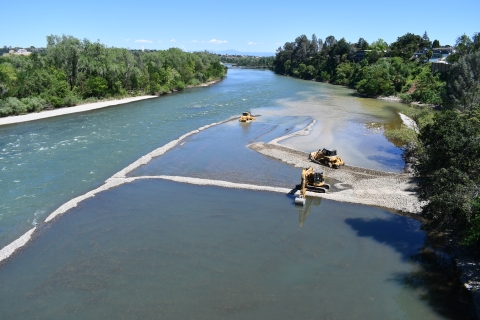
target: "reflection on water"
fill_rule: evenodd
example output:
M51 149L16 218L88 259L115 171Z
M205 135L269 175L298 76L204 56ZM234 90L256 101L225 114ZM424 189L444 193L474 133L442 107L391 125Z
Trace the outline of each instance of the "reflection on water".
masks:
M298 223L298 211L290 197L280 194L188 185L158 180L143 180L116 188L87 200L43 230L30 245L0 267L0 297L2 304L0 318L15 318L84 319L106 314L108 318L217 319L223 318L260 319L326 318L345 319L443 319L420 296L416 289L391 280L396 275L415 271L415 264L407 258L422 246L424 235L416 221L396 216L381 209L339 203L323 200L319 206L312 202L309 215L301 228ZM385 227L378 232L376 226Z
M299 224L301 228L310 212L310 208L312 205L316 206L320 206L322 198L314 197L307 197L303 206L298 205L294 206L298 209L299 213Z

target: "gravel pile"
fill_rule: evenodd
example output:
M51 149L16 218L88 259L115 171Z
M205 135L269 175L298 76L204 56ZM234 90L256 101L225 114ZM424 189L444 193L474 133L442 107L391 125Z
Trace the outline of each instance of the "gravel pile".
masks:
M407 174L392 173L345 165L338 169L334 169L311 162L308 158L308 154L304 152L292 149L273 143L256 143L248 146L252 149L267 156L277 159L290 164L296 167L306 168L310 166L317 172L323 170L332 187L327 194L320 194L324 198L344 202L370 205L397 210L403 213L411 213L415 214L420 212L422 204L418 199L415 192L416 184L413 177Z

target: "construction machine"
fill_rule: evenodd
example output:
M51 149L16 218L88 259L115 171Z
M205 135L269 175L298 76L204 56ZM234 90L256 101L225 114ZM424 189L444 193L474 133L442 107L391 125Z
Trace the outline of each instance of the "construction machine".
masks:
M319 172L314 172L313 168L309 167L302 170L301 180L301 184L297 185L296 189L300 190L300 195L295 198L295 204L303 205L305 204L306 190L319 193L325 193L330 187L330 185L325 183L325 177L323 171Z
M249 122L255 120L255 117L250 114L252 113L248 112L243 112L242 115L239 120L241 122Z
M309 155L309 159L314 162L320 164L335 168L338 168L346 163L337 155L337 150L333 149L328 149L324 148L315 152L311 152Z

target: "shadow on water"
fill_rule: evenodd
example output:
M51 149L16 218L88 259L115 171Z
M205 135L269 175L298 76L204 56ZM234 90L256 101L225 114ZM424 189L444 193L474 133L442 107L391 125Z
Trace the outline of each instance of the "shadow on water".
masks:
M464 287L460 281L461 272L454 265L450 258L441 255L431 249L427 241L421 252L412 256L411 259L419 264L419 269L406 273L399 273L394 276L393 280L400 284L421 291L419 295L422 300L427 302L436 312L449 319L477 319L476 313L472 299L471 293Z
M421 243L424 236L423 232L419 230L419 222L402 216L392 216L389 220L381 219L375 219L353 218L346 219L345 221L352 229L356 231L359 237L368 237L372 238L378 242L389 246L395 249L401 256L403 261L408 261L413 254L417 253L420 248L416 248L414 244Z
M417 267L408 272L394 274L392 280L402 285L418 291L420 299L426 302L439 314L449 319L477 319L476 313L470 292L460 283L460 271L455 268L450 258L432 249L431 240L427 237L422 248L415 249L411 244L418 243L419 237L423 237L423 233L419 231L418 226L412 225L412 219L396 216L389 220L354 218L344 220L348 225L357 232L358 237L370 237L380 243L390 246L401 254L402 260L415 263ZM405 228L399 227L401 224L405 224Z

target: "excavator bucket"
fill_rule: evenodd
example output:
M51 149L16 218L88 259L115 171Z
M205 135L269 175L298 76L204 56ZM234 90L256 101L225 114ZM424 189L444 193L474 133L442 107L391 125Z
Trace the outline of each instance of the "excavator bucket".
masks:
M304 197L300 196L299 196L295 198L295 204L298 205L303 205L301 206L305 205L305 203L306 199Z

